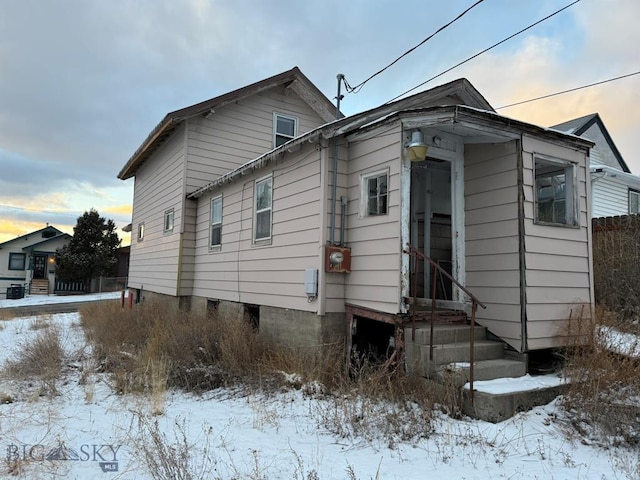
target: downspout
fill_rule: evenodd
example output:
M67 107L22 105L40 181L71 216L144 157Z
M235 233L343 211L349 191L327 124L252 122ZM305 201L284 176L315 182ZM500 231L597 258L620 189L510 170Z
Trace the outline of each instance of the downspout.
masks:
M525 223L524 219L525 211L524 205L525 201L524 194L524 174L523 170L524 166L521 140L516 140L517 156L517 171L518 193L518 231L519 253L520 301L521 341L520 352L526 352L528 348L527 317L526 271L526 255L525 232Z
M337 179L338 157L338 145L334 136L333 152L332 183L332 206L330 224L330 244L335 245L335 233L337 190ZM344 79L344 74L337 74L337 86L336 109L336 119L340 119L340 103L342 98L341 91L341 84Z

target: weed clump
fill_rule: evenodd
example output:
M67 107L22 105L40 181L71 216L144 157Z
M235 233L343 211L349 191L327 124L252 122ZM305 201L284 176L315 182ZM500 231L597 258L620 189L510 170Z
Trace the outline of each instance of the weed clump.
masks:
M578 337L581 341L565 349L565 372L569 381L566 392L561 398L561 402L567 414L569 430L598 444L609 446L630 446L637 447L640 442L640 378L637 373L640 363L640 346L638 337L624 333L625 321L605 309L597 308L594 319L581 317L572 320L585 335Z
M8 359L4 367L4 373L9 377L17 380L26 381L38 378L42 383L43 390L52 395L56 394L55 382L60 378L62 371L62 365L65 353L61 343L60 330L56 327L50 326L41 330L33 337L23 343L19 344L19 348L14 358Z

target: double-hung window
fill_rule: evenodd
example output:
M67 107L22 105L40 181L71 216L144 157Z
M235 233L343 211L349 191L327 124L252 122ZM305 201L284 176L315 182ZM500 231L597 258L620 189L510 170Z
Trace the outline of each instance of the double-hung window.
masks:
M164 233L169 233L173 232L174 226L174 209L170 209L164 212Z
M222 195L211 199L210 216L210 242L209 247L212 249L218 249L221 245L222 216Z
M640 191L629 189L628 198L628 214L640 214Z
M294 138L297 132L297 118L277 113L274 113L274 147L277 147Z
M576 166L572 162L540 155L534 155L535 163L534 167L535 175L535 223L563 226L579 226L578 207L578 196Z
M362 206L362 216L373 216L386 215L388 212L388 183L389 175L388 171L382 171L362 176L361 193L361 197L363 201Z
M9 253L9 261L8 270L25 270L26 254L22 253Z
M269 176L256 181L254 195L254 242L263 242L271 239L272 217L272 192L273 178Z

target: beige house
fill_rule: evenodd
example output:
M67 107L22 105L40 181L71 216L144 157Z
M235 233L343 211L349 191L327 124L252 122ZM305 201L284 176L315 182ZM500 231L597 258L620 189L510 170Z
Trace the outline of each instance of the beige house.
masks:
M55 251L69 242L71 236L52 226L48 226L41 229L5 242L0 244L0 298L6 298L8 288L12 286L21 286L25 293L39 294L49 294L54 292L55 280Z
M300 344L317 345L350 335L354 311L374 338L383 325L406 320L412 297L430 297L432 277L405 252L410 244L432 258L488 307L478 312L477 321L519 353L563 344L565 321L576 304L592 305L588 174L590 141L499 116L467 80L462 79L356 115L335 120L335 107L296 69L166 116L122 169L118 178L135 177L132 241L129 282L140 298L153 293L175 297L194 308L245 309L266 333ZM442 275L436 278L436 293L441 305L464 310L469 300ZM426 158L411 159L407 148L414 141L427 146Z

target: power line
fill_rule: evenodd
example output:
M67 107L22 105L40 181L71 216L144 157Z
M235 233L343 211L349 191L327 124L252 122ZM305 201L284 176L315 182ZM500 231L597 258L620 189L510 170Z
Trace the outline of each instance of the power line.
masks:
M398 57L393 61L354 87L351 87L347 82L344 78L348 93L358 93L365 84L375 77L382 73L432 38L439 33L454 23L475 7L485 0L478 0L452 20L439 28L433 33Z
M582 0L576 0L571 3L534 23L502 40L483 50L464 60L442 72L432 77L416 86L385 102L386 105L430 82L435 79L470 61L487 52L500 45L549 19L572 6L581 1Z
M640 74L640 71L635 72L616 77L601 81L565 90L530 99L494 108L496 110L502 109L535 101L552 97L571 92L611 82L625 78Z

